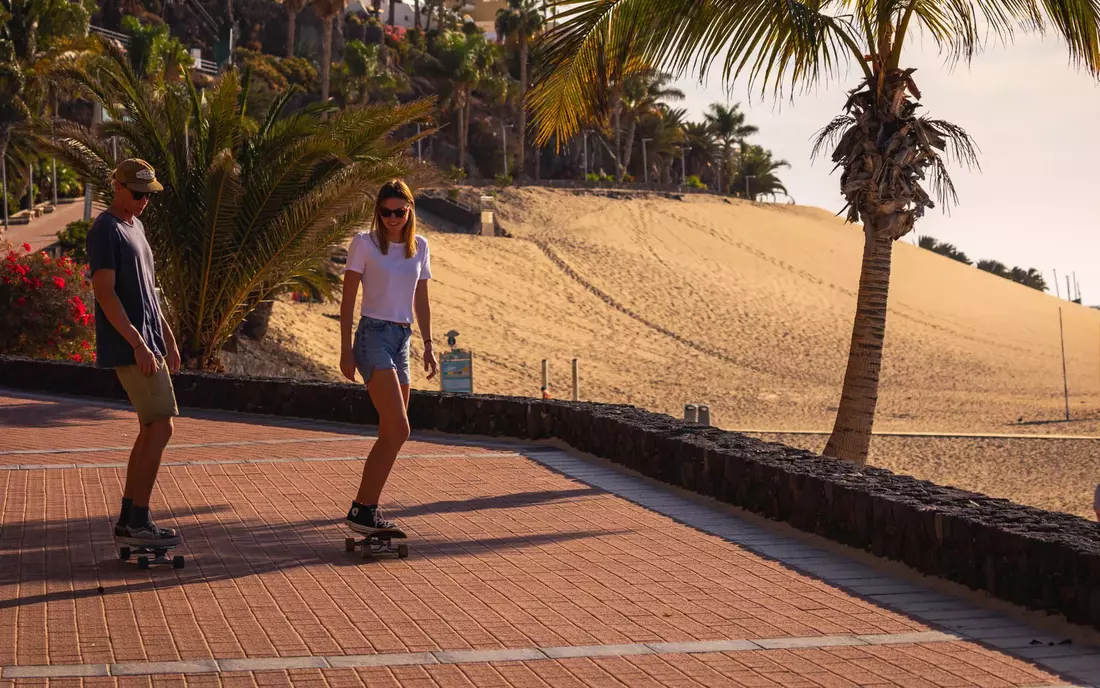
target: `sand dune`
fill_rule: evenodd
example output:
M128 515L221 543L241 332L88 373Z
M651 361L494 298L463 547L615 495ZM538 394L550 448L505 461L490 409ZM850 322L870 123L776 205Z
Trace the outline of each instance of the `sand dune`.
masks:
M710 403L714 424L731 429L780 430L829 430L835 414L849 342L862 248L862 232L819 209L746 203L699 195L676 200L649 195L621 201L589 193L513 188L498 198L500 222L515 238L486 238L426 231L432 245L434 322L438 341L449 328L460 331L459 343L475 352L475 391L537 396L542 358L550 359L552 390L557 398L569 396L569 359L580 358L582 399L632 404L679 416L686 401ZM1100 435L1100 311L1079 307L901 242L896 245L877 430ZM1031 461L1057 471L1063 456L1074 465L1071 489L1061 478L1042 485L1042 471L998 492L995 472L979 467L999 463L999 446L952 440L918 452L904 442L875 442L871 462L940 482L978 489L1042 506L1074 511L1100 476L1100 441L1020 447L1009 464ZM301 357L317 363L308 375L336 375L338 332L334 305L308 307L280 302L273 317L274 340L236 357L252 373L264 365L287 371L301 368ZM1072 422L1065 423L1058 307L1062 308ZM414 371L414 387L433 388L420 371ZM953 474L948 467L960 461L971 467Z

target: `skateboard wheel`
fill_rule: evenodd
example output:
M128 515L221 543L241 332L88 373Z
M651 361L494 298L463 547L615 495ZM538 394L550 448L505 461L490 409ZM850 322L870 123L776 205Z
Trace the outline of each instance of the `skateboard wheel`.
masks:
M130 559L131 555L131 551L129 547L121 547L118 552L120 560L126 561Z
M172 560L172 565L173 569L180 569L184 568L185 562L183 555L175 555Z
M350 537L345 539L345 552L353 552L355 548L355 539Z
M138 569L148 569L150 561L147 556L141 556L137 558Z
M363 544L361 548L361 554L363 559L372 559L373 555L372 547L369 542Z
M409 553L408 546L404 544L400 544L397 548L398 558L407 558Z

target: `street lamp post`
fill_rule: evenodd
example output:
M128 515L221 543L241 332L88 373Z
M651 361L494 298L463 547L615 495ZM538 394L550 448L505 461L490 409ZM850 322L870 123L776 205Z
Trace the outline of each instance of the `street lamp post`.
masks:
M648 185L648 173L647 150L647 142L654 140L651 138L642 138L643 152L644 181Z
M745 175L746 200L751 200L749 183L749 179L755 179L755 175Z

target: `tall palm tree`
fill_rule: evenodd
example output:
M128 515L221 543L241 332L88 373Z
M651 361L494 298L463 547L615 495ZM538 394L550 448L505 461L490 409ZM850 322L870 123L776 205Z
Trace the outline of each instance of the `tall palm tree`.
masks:
M316 106L293 112L285 110L295 89L286 90L259 121L249 117L248 94L235 70L228 71L200 97L192 84L155 85L137 77L120 48L106 46L107 56L88 65L71 65L65 75L112 117L94 131L67 120L56 120L40 129L41 141L92 182L98 200L109 206L111 191L108 138L117 138L122 153L150 161L165 187L141 217L158 263L158 282L187 368L219 370L221 349L247 315L290 283L309 283L319 261L371 217L376 186L384 179L413 173L417 167L407 154L411 140L392 136L396 130L429 116L431 101L344 108L323 122ZM190 135L185 138L184 123L190 123Z
M303 10L310 0L282 0L287 13L287 44L286 57L294 57L295 50L296 30L296 23L297 15Z
M705 120L712 130L715 136L722 143L722 158L719 164L720 178L727 181L719 191L724 193L729 186L730 175L726 171L731 164L730 153L735 143L743 147L746 138L758 132L758 127L746 124L746 114L740 111L739 104L727 105L719 103L713 103L705 115Z
M910 68L903 68L903 51L910 37L920 30L951 58L967 60L991 38L1011 40L1017 31L1041 32L1052 26L1067 43L1071 60L1100 76L1100 5L1093 1L1060 0L736 0L586 0L565 6L547 35L546 70L532 89L531 99L540 139L565 139L577 130L575 122L598 114L602 95L593 82L605 59L620 64L640 60L681 73L696 65L701 78L717 63L726 78L746 77L750 87L778 93L842 74L841 67L854 63L861 77L839 116L822 130L815 152L834 141L832 159L838 168L849 222L863 222L865 245L850 350L837 417L824 454L861 463L866 461L877 401L886 318L892 247L934 203L925 184L942 204L957 200L942 155L948 153L971 164L977 161L971 140L959 126L917 115L921 97Z
M314 9L322 21L322 47L321 70L322 102L327 102L329 95L332 58L332 40L333 26L335 18L344 14L348 0L313 0Z
M536 5L536 0L509 0L508 7L499 9L496 16L496 30L498 37L516 40L518 47L520 67L519 92L516 105L517 113L519 141L516 169L518 178L523 178L525 173L525 161L527 116L525 99L528 85L528 71L529 43L542 28L544 20L541 12Z
M772 152L759 146L742 144L741 154L730 181L731 191L753 202L760 196L769 196L774 199L778 193L787 194L787 190L776 173L782 167L790 167L789 163L783 160L773 160Z
M628 122L621 169L620 182L625 175L631 160L637 126L640 118L658 113L658 104L665 100L681 100L685 97L682 91L668 85L672 79L670 75L650 69L632 74L625 82L622 103L622 110Z
M491 84L495 78L493 67L497 57L496 46L485 39L481 32L467 33L450 30L443 33L436 41L439 70L450 92L449 100L457 121L458 168L465 170L468 135L473 94L474 90Z

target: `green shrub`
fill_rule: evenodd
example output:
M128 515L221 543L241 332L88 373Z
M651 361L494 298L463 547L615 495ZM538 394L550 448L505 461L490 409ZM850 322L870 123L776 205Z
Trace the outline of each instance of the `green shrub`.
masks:
M702 182L698 175L691 175L687 177L685 184L687 187L697 189L705 189L706 185Z
M59 246L65 254L76 260L87 261L86 248L86 237L91 225L90 221L78 220L68 224L65 228L57 233Z

